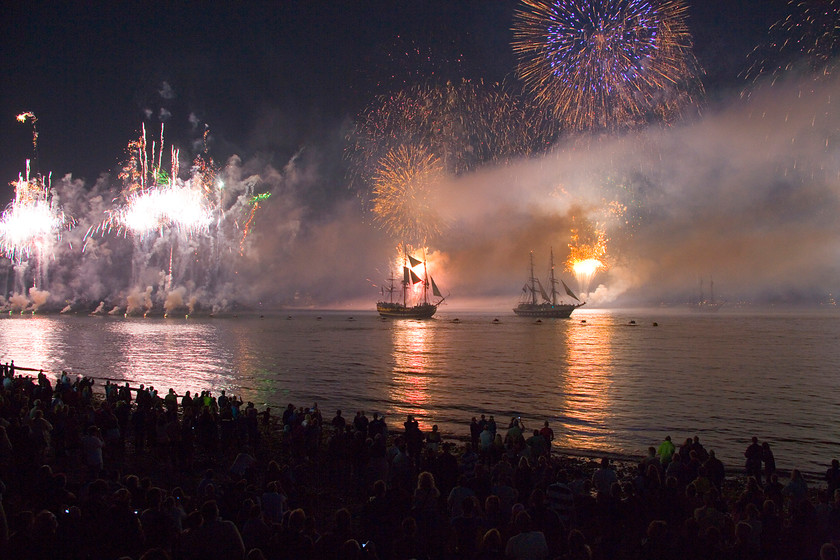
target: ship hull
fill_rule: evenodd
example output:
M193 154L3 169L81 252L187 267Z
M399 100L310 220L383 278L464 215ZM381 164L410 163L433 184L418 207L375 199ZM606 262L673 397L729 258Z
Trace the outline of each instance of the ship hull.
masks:
M527 317L546 318L569 318L573 311L585 304L560 304L556 305L548 304L522 304L513 309L514 313L519 316Z
M695 312L699 312L712 313L718 312L723 305L723 303L703 302L698 303L690 305L690 309Z
M424 319L430 318L436 313L437 305L426 303L409 307L396 303L380 302L377 305L377 310L380 316L391 318Z

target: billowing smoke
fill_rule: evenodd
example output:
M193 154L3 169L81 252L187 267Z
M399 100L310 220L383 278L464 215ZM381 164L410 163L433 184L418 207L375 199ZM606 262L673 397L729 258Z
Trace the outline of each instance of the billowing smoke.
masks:
M595 274L588 298L591 305L629 305L685 302L696 296L699 279L714 280L718 296L733 301L817 301L840 290L840 203L840 119L831 101L840 98L840 83L835 77L818 82L803 77L766 85L707 110L698 120L668 127L653 127L620 136L566 138L544 155L487 166L437 183L428 194L447 228L428 243L430 267L453 309L486 299L503 308L514 302L527 273L529 251L534 251L539 274L547 272L549 251L553 249L558 273L571 286L576 281L566 267L572 230L584 222L605 233L606 267ZM379 228L367 209L346 188L347 181L331 159L336 152L311 145L277 168L260 158L231 156L219 171L218 212L207 231L187 233L164 227L144 237L104 230L90 234L118 204L120 184L108 175L90 186L68 176L53 184L58 203L76 222L49 259L46 283L30 291L33 266L26 262L6 267L6 308L19 311L49 308L116 314L220 312L231 309L294 306L372 308L400 242ZM257 201L256 194L271 194Z
M758 88L749 95L707 110L703 118L679 126L647 129L623 136L569 139L557 145L551 154L498 169L486 169L451 183L439 196L453 227L437 246L449 254L447 273L454 293L515 294L516 283L526 277L528 252L533 249L545 272L550 247L561 264L567 253L573 220L589 220L606 230L608 269L595 275L590 303L624 305L678 303L696 299L699 281L715 282L717 296L732 301L819 301L840 290L840 228L836 219L840 206L840 116L833 110L840 88L837 78L817 83L805 77Z

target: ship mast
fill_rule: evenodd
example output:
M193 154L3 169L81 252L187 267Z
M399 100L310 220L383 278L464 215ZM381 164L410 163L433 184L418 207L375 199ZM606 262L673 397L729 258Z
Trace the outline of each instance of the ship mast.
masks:
M429 281L428 283L427 262L427 256L425 252L425 247L423 253L423 265L424 269L423 284L423 303L428 305L428 301L427 294Z
M537 290L536 286L537 280L534 274L534 255L532 250L530 253L530 267L529 288L531 296L531 305L537 305L537 298L536 296Z
M557 306L557 289L558 282L555 277L554 265L553 254L553 246L550 253L550 271L551 297L551 301L552 305Z
M407 295L408 287L410 283L410 270L408 266L408 260L406 246L404 241L403 244L404 263L403 270L403 279L402 284L403 290L403 307L407 307Z

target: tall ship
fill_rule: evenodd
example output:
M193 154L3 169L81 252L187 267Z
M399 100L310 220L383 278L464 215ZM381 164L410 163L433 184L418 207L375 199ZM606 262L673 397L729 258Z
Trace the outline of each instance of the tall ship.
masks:
M716 300L714 293L714 281L710 280L710 298L705 300L703 288L703 281L701 278L700 283L700 292L698 301L689 304L692 311L701 312L717 312L725 303L724 301Z
M423 319L430 318L436 313L438 307L445 299L433 279L428 273L426 263L406 254L406 259L403 265L402 292L401 301L394 301L394 296L398 289L395 283L397 278L390 278L388 286L382 288L383 301L377 302L377 311L381 317L396 318ZM413 305L409 305L409 291L413 291L413 286L422 282L422 296L417 298ZM423 264L423 278L418 276L412 269ZM430 289L433 297L439 299L433 302L429 300L429 293ZM386 293L389 301L384 301Z
M522 287L522 298L517 306L513 311L517 316L544 318L569 318L573 311L579 307L585 305L563 281L556 279L554 271L553 248L551 252L549 277L550 289L548 294L539 279L534 275L534 261L533 252L530 253L530 275L527 283ZM568 303L559 299L558 284L562 285L566 294L578 303Z

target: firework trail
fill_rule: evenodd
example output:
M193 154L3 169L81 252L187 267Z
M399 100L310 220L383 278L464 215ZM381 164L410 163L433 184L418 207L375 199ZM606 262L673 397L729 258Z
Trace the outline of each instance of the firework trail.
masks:
M245 222L242 229L243 229L241 240L239 245L240 247L240 255L244 254L247 239L253 228L256 215L261 206L261 202L265 201L271 196L270 193L263 193L258 195L254 195L250 200L251 209Z
M615 131L657 120L668 122L680 116L682 110L702 94L702 86L698 78L699 69L692 52L692 40L686 25L687 5L681 0L523 0L514 17L512 49L519 59L518 74L543 107L570 129Z
M37 118L33 112L24 112L16 116L18 122L24 123L28 120L32 122L33 136L32 142L33 144L33 159L36 165L36 171L37 173L38 155L38 140L39 134L37 128Z
M768 41L756 47L749 56L749 66L743 77L753 82L769 74L776 78L786 71L800 67L809 71L816 77L827 76L837 71L837 56L840 52L840 0L790 0L789 5L789 12L786 17L772 25L768 33Z

